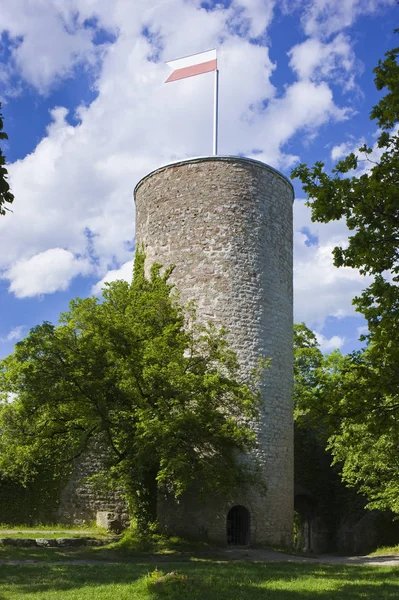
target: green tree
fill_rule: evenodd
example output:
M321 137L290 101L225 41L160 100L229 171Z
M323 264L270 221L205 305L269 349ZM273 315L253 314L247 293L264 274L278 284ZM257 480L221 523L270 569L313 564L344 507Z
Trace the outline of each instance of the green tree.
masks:
M92 441L100 439L106 450L104 458L107 462L104 474L113 485L123 487L139 525L143 529L156 518L156 497L159 490L178 496L195 484L197 492L225 493L244 483L250 477L249 468L237 456L254 448L255 436L249 424L258 414L258 396L255 390L256 382L246 384L242 382L236 357L228 348L222 332L213 327L199 327L192 310L188 327L184 311L173 295L168 272L162 276L159 265L153 265L149 279L144 274L144 252L137 251L132 284L121 281L110 284L105 290L103 303L94 298L72 300L69 312L61 315L60 326L45 323L32 329L27 337L16 345L15 352L2 362L0 385L3 395L3 405L0 415L0 470L7 476L26 481L46 462L51 462L58 474L89 448ZM10 403L10 394L15 394L15 399Z
M12 204L14 197L10 190L10 187L7 180L8 178L8 172L6 166L6 159L0 147L0 215L5 215L7 210L9 210L5 204ZM3 118L0 112L0 140L7 140L8 138L7 134L3 130ZM1 102L0 104L0 111L1 109Z
M309 412L309 405L317 405L318 403L314 401L314 397L317 393L319 389L319 382L320 374L323 364L323 355L319 348L315 334L303 323L294 325L294 418L297 423L303 423L306 419Z
M368 500L368 507L399 513L399 380L397 362L393 362L390 349L386 352L372 343L363 351L353 353L341 373L339 402L330 410L337 425L331 427L328 446L334 457L334 463L340 466L344 482L364 494Z
M392 350L389 343L384 353L381 347L371 343L366 349L344 356L337 351L326 356L319 356L320 350L312 343L311 347L300 347L295 353L295 394L296 438L300 441L299 454L308 454L309 446L316 448L321 444L330 456L330 461L335 468L327 478L332 481L338 468L344 483L360 492L368 501L367 508L389 510L399 514L399 378L397 364L392 357ZM307 486L311 489L317 464L308 465ZM316 480L316 487L321 478L319 474ZM313 451L312 461L317 453Z
M297 426L312 430L325 445L329 437L334 431L339 422L336 416L336 409L341 396L341 389L342 375L351 359L345 356L338 350L325 355L321 352L315 334L302 323L294 326L294 416Z
M304 163L292 170L291 178L299 178L309 199L308 203L312 212L312 221L327 222L344 218L351 233L346 248L338 247L334 249L335 266L348 266L360 269L363 274L379 275L389 270L397 277L399 266L399 203L398 199L399 181L399 82L398 47L386 53L386 58L374 69L376 86L380 90L387 88L387 93L371 113L371 119L376 119L381 131L377 144L380 157L376 162L370 159L373 149L365 145L359 149L360 155L352 153L334 167L330 176L324 169L324 163L318 161L311 169Z
M370 114L380 128L376 152L366 145L359 149L359 155L352 153L334 167L330 176L320 161L310 168L303 164L292 171L292 178L299 177L308 196L314 222L327 222L344 218L351 233L347 246L334 248L334 262L337 267L347 266L359 269L361 273L372 276L372 282L354 302L357 310L365 315L370 333L362 338L368 342L366 349L343 358L335 365L336 385L323 395L318 383L317 400L312 404L305 400L309 413L314 414L315 407L322 412L328 431L328 446L341 470L344 481L360 490L368 497L370 508L390 509L399 514L399 455L398 451L399 389L399 250L399 48L393 48L374 70L376 88L387 92ZM371 159L376 153L380 157Z

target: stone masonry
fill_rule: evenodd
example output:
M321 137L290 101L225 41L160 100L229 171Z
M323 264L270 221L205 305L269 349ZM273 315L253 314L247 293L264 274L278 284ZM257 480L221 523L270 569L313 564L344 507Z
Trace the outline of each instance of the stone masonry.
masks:
M255 490L239 497L201 501L193 496L178 504L160 497L159 518L164 528L172 533L226 542L226 515L233 505L243 505L250 513L249 543L290 543L292 534L293 504L293 421L292 398L293 373L292 338L293 323L292 220L293 189L290 182L274 169L258 161L244 158L218 156L181 161L155 170L140 181L135 188L136 216L136 244L145 244L148 265L155 261L167 266L176 265L172 279L180 292L182 301L196 300L199 319L227 327L229 344L237 353L244 373L256 366L259 357L271 357L272 361L262 384L263 408L259 424L255 424L258 440L258 454L267 486L267 493L263 496Z
M90 450L81 457L75 461L72 475L61 493L58 515L60 522L69 524L80 525L96 522L101 526L108 527L110 521L118 521L123 524L129 524L129 517L128 506L121 493L117 491L105 490L101 492L93 486L88 479L104 468L104 459L105 451L102 445L97 442L91 446Z

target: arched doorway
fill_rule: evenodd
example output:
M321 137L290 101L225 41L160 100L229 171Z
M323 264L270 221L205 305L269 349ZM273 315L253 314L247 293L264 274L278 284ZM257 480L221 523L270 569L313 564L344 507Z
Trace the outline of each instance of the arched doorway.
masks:
M230 545L247 545L249 542L250 520L250 513L244 506L238 505L230 509L227 515L226 530L227 528L227 543Z

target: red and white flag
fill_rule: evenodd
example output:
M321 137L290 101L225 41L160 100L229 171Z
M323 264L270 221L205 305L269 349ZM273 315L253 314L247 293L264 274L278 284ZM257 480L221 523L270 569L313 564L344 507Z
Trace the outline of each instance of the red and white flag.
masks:
M173 71L166 81L166 83L201 74L211 72L217 70L216 48L208 51L171 61L165 63L173 69Z

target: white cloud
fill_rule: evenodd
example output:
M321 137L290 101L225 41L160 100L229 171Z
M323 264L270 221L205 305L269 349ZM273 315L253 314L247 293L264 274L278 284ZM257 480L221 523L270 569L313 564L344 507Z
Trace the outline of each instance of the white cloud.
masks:
M100 295L105 283L110 283L117 280L123 280L131 282L132 278L133 264L133 259L125 263L118 269L108 271L105 276L92 287L91 293L96 296Z
M352 25L357 18L362 15L371 15L378 12L386 6L393 6L397 0L291 0L285 0L284 5L286 11L291 11L300 8L302 15L301 19L304 30L307 35L318 37L327 37Z
M340 144L333 147L331 151L331 160L335 161L345 157L349 154L357 150L360 146L362 142L355 142L352 140L350 141L344 142Z
M246 154L279 168L290 168L299 158L290 154L285 154L282 150L285 144L296 134L300 132L304 134L303 139L311 139L316 135L322 124L347 120L351 113L347 108L340 108L335 105L332 92L328 85L324 82L318 83L304 80L295 82L287 87L284 95L270 100L266 109L256 116L251 124L251 131L252 149L262 148L261 152L257 151L253 156L248 148ZM265 139L269 140L267 145L263 144Z
M371 147L372 151L369 155L359 152L359 148L363 146L366 142L366 138L361 138L357 140L351 139L333 147L331 151L331 157L333 160L337 160L346 156L350 153L354 153L358 158L358 169L352 174L358 176L359 176L370 171L376 163L380 161L382 155L387 149L378 147L378 139ZM399 125L396 125L391 132L393 136L399 134ZM381 132L382 131L378 129L374 137L378 138Z
M290 63L291 68L296 72L301 79L309 79L315 81L329 80L333 79L335 83L341 82L345 90L353 86L355 73L359 70L356 64L354 52L352 48L350 38L340 33L330 43L324 43L316 38L309 38L305 41L296 45L289 51Z
M314 130L330 120L342 121L349 117L349 110L339 108L334 104L332 91L324 81L318 84L307 81L299 81L288 87L284 97L271 101L269 109L265 115L266 126L270 132L270 127L281 144L289 139L295 133L304 128ZM278 135L277 128L282 129Z
M20 298L38 295L67 289L73 277L80 274L83 275L88 274L91 270L90 263L85 259L76 258L71 252L60 248L51 248L28 259L16 262L2 277L10 281L10 291Z
M357 334L360 338L361 335L368 335L369 331L367 324L366 326L361 326L357 328Z
M13 43L11 54L10 65L15 67L15 71L19 72L24 79L42 93L46 93L51 85L56 81L70 76L75 66L80 63L89 64L93 67L101 57L102 48L93 43L95 32L93 27L86 27L72 10L57 10L57 2L39 2L35 0L0 0L0 28L6 30Z
M155 167L177 158L211 153L213 76L193 78L165 86L168 69L162 62L153 62L154 50L168 58L210 47L219 42L219 59L221 72L220 105L220 153L251 155L256 149L257 157L278 167L292 165L297 157L284 154L282 147L300 130L314 136L322 123L348 118L348 110L335 106L331 90L325 82L300 81L288 86L282 96L276 98L276 90L270 80L276 65L271 62L267 47L252 43L232 30L230 21L240 3L246 16L255 22L262 5L258 2L236 2L231 8L206 11L192 3L176 0L149 5L143 2L134 3L134 7L121 0L115 0L107 15L108 3L98 0L71 0L70 11L76 10L74 36L88 17L96 17L101 25L120 33L104 58L96 83L98 97L90 106L78 108L79 125L73 127L66 122L67 110L62 107L54 108L46 135L31 154L9 166L10 179L16 199L14 213L0 221L0 234L8 252L0 254L0 265L11 282L10 290L19 296L65 289L73 276L88 268L85 263L72 257L91 256L95 258L93 269L100 277L116 264L124 264L131 259L131 249L134 238L134 207L131 192L139 178ZM40 268L31 270L27 279L19 275L34 258L57 248L69 254L65 277L60 275L55 261L46 264L48 284L43 280ZM25 27L27 40L36 35L39 24L29 1L20 24L7 8L7 19L13 19L14 27ZM48 19L60 19L65 25L72 16L63 3L52 0ZM33 57L24 54L20 67L22 75L32 68ZM66 77L63 60L58 56L53 75ZM270 1L262 27L262 31L270 22L272 6ZM49 53L49 49L39 47L38 61ZM14 6L14 13L22 12L23 2ZM91 62L91 49L86 46L87 61ZM145 25L149 34L139 35ZM177 12L179 16L179 29L175 28Z
M11 342L20 340L23 336L23 334L24 326L20 325L11 329L8 334L4 337L0 337L0 342Z
M314 331L315 335L321 351L325 353L333 351L333 350L342 348L345 342L345 338L336 335L328 338L321 333Z
M333 264L332 250L336 245L346 245L349 233L343 220L326 224L310 222L310 208L306 207L303 200L296 200L294 204L294 314L295 323L303 321L309 326L321 331L328 316L333 316L340 318L351 316L361 316L353 310L352 301L353 297L357 295L371 282L370 278L360 275L357 270L346 267L335 268ZM313 245L306 232L313 236Z
M356 65L349 37L339 34L325 44L314 37L290 49L290 64L300 80L277 89L271 80L279 64L271 62L268 46L251 43L250 37L264 35L272 19L274 0L234 0L228 8L201 9L199 0L128 1L124 0L49 0L34 11L35 0L0 0L0 29L7 27L12 37L23 36L13 50L14 64L20 75L43 92L71 74L77 63L96 70L94 85L99 95L90 105L77 108L78 126L68 125L66 108L54 107L47 133L31 154L9 166L12 187L16 198L14 213L0 220L0 236L7 251L0 253L0 267L15 296L24 297L66 289L75 275L93 274L100 279L91 292L98 295L104 282L131 277L134 234L134 209L132 191L139 178L160 165L181 158L211 153L212 125L213 75L163 85L169 71L162 61L217 46L220 69L220 153L254 156L279 168L289 168L299 157L285 152L285 147L300 131L306 140L316 135L322 125L350 118L350 109L336 105L330 83L340 77L344 87ZM328 315L354 315L351 298L366 285L356 271L332 267L331 248L345 241L348 233L342 223L325 225L312 224L303 202L296 202L295 273L296 318L320 329ZM94 45L95 26L87 27L86 19L97 19L97 24L118 36L105 52ZM311 35L331 29L334 15L340 15L340 9L325 1L327 18L322 26L322 13L307 14L306 19L320 25ZM319 237L317 246L307 246L303 226ZM49 44L43 32L52 27Z
M273 13L273 9L275 4L275 0L236 0L232 6L243 9L244 14L239 16L249 19L249 30L248 32L251 37L257 37L263 34L272 21Z

